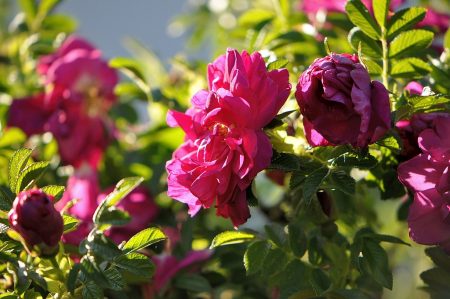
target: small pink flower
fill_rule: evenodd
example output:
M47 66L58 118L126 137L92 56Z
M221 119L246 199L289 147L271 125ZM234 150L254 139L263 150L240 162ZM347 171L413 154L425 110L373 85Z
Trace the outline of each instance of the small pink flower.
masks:
M96 169L105 149L113 137L113 126L106 114L115 101L114 88L118 81L118 76L116 71L108 66L107 62L101 59L101 52L85 41L76 37L69 37L54 54L41 57L38 64L38 72L43 76L43 80L47 88L47 93L38 95L23 99L15 99L10 107L8 125L22 128L27 135L38 134L45 132L51 132L58 143L60 155L62 162L78 167L86 161Z
M235 50L228 50L227 53L208 66L208 79L210 91L200 91L192 99L192 107L184 113L169 111L167 121L170 126L180 126L186 134L186 140L174 153L172 159L165 164L168 172L168 196L189 205L189 213L192 217L202 208L208 208L215 204L218 215L231 219L235 227L246 222L250 215L246 199L246 191L257 173L269 165L272 154L272 148L269 140L262 130L275 116L289 95L290 89L287 70L276 70L268 72L263 59L259 53L248 54L245 50L241 55Z
M330 12L334 12L345 13L345 7L348 1L346 0L318 0L314 1L302 0L299 9L304 13L316 15L319 11ZM393 10L399 7L406 0L392 0L390 3L390 9ZM368 10L373 14L372 0L362 0L363 3Z
M388 131L391 125L389 94L385 87L378 81L371 81L368 71L363 66L356 55L342 54L332 54L323 58L316 59L310 67L300 76L295 95L302 114L306 138L312 146L319 146L349 144L358 147L364 147L377 141Z
M437 31L437 32L442 34L446 32L449 27L450 19L450 15L447 13L442 13L437 11L430 7L427 7L427 12L424 19L421 22L416 25L419 27L432 27L438 30Z
M410 237L417 243L428 245L440 245L448 252L450 252L450 206L448 202L450 198L450 138L450 118L446 117L436 117L433 121L435 127L424 129L420 134L418 138L418 144L422 152L413 158L399 165L398 170L398 174L400 181L414 193L414 200L409 210L408 220Z
M419 83L415 81L411 81L405 86L405 90L409 92L410 95L421 95L423 90L423 86Z

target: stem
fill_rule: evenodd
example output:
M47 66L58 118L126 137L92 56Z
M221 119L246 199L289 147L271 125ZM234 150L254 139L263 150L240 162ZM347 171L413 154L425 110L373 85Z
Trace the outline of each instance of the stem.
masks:
M62 282L65 282L65 278L64 274L54 256L50 258L49 259L51 263L55 269L57 274L58 280Z
M389 89L388 82L389 65L388 56L388 46L386 33L386 29L384 28L382 28L382 35L381 39L382 47L382 52L383 58L382 56L383 64L383 69L382 76L383 84L385 85L386 89Z

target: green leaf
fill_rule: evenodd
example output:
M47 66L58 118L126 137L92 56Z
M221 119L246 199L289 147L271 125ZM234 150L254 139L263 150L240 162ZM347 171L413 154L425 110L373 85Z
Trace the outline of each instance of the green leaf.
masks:
M432 69L427 63L420 59L415 57L410 57L394 62L391 71L391 76L398 78L420 78L428 74Z
M366 56L374 58L378 58L382 57L382 49L379 43L363 33L359 27L355 27L350 30L348 37L348 40L354 50L358 51L359 46L361 45L361 52Z
M64 223L64 234L72 231L76 230L77 227L79 223L79 220L71 216L67 215L62 215Z
M139 88L143 90L145 94L149 95L151 91L146 78L142 69L139 63L135 60L130 58L121 57L117 57L110 60L109 65L114 68L120 69L124 74L135 82Z
M370 75L374 76L378 76L382 74L382 68L378 63L371 59L368 59L363 57L362 59L368 70Z
M68 291L72 294L73 294L76 287L76 283L78 278L78 275L81 270L81 264L78 264L78 263L73 266L68 275L66 284Z
M111 267L104 271L104 274L109 283L110 289L118 291L123 290L126 286L126 285L125 281L120 273L116 268L112 267Z
M104 298L102 289L93 281L92 280L88 280L83 284L82 293L82 298L85 299L102 299Z
M353 24L357 26L368 36L373 39L379 39L381 35L381 32L379 27L373 19L367 9L364 5L360 0L351 0L347 2L345 9L349 18Z
M95 260L93 256L84 256L80 262L81 266L81 270L86 276L89 280L89 281L93 281L97 284L97 288L99 287L98 286L106 288L110 286L104 274L100 269Z
M333 171L330 178L333 184L333 187L349 195L353 195L355 192L355 184L356 184L354 179L344 171L340 170L336 171Z
M376 166L378 162L376 158L370 155L369 155L362 157L355 155L351 153L348 153L340 156L334 160L334 164L341 167L354 167L362 169L370 169Z
M362 258L363 268L367 269L370 276L376 281L385 288L392 289L393 283L393 279L391 271L389 270L388 259L387 255L383 248L376 242L371 240L365 240L363 244L362 251Z
M31 26L36 15L37 9L36 1L34 0L18 0L19 4L22 11L24 12L27 24L30 26Z
M401 149L402 145L401 144L401 140L397 139L395 136L391 135L390 135L378 141L377 144L381 146L385 147L396 153L399 153Z
M75 31L78 25L76 20L72 16L60 14L53 14L46 17L41 25L41 28L50 31L56 31L60 32L71 33Z
M268 225L264 225L265 231L269 239L277 246L281 248L285 247L287 240L287 236L286 234L283 226L279 224L275 223L275 224Z
M247 275L251 275L257 273L262 267L262 263L266 256L269 251L270 245L265 241L258 241L249 245L249 246L245 252L244 257L244 264L246 271Z
M443 43L445 48L448 49L450 49L450 28L445 34L444 39L444 43Z
M328 176L329 172L328 168L323 167L316 170L307 176L302 186L303 186L303 198L308 205L311 201L317 190L320 186L324 179Z
M448 282L450 279L450 273L446 269L438 267L436 268L430 269L421 273L420 276L423 281L430 286L432 292L443 292L445 296L435 297L431 297L433 298L442 299L447 298L450 294L450 288Z
M281 59L274 61L268 64L267 69L269 71L285 68L289 61L285 59Z
M308 241L305 233L301 226L297 224L292 223L288 225L288 230L289 244L292 251L294 255L300 258L304 255L307 249L307 241Z
M373 0L372 3L374 14L376 20L380 26L380 27L384 28L386 23L386 19L388 14L389 8L390 0Z
M210 249L215 248L221 246L235 244L251 241L257 237L254 234L241 231L226 231L216 235L211 244Z
M129 214L125 211L116 208L116 207L112 206L107 209L103 212L99 218L98 223L104 225L104 224L111 225L119 226L124 225L130 222L131 218Z
M17 150L13 155L9 161L8 175L10 189L14 191L16 190L18 176L23 170L25 168L30 157L32 152L32 150L24 148Z
M42 188L41 189L43 192L49 195L51 195L55 198L54 203L58 202L62 197L64 193L65 189L65 187L64 186L50 185Z
M400 33L392 42L389 49L389 57L394 58L399 57L417 52L426 49L430 45L432 41L434 36L433 32L422 29L416 29Z
M329 277L327 276L325 272L320 269L313 269L311 273L311 276L309 280L314 289L316 294L321 294L328 290L331 285L331 281Z
M48 168L49 166L49 162L45 161L40 161L42 162L36 162L29 165L18 175L17 183L16 187L15 192L18 193L23 190L31 188L35 183L43 174Z
M47 290L47 283L46 281L41 275L34 271L29 269L28 272L28 277L37 285L42 288L42 289Z
M132 237L125 244L122 249L124 251L128 254L129 253L134 252L147 247L158 242L168 239L160 229L155 227L151 227L141 231Z
M267 168L271 169L275 169L284 171L288 172L293 171L295 171L299 169L299 161L296 155L292 154L284 153L274 153L270 166Z
M93 221L95 224L99 224L100 218L105 216L101 215L106 212L108 208L115 205L137 187L144 179L140 177L131 177L129 178L125 178L118 182L113 192L107 195L106 197L97 208L93 216Z
M424 18L426 14L426 9L422 7L411 7L399 11L395 13L393 17L390 20L388 24L388 38L391 39L400 33L410 29Z
M154 264L150 260L149 258L144 255L139 253L134 252L128 254L117 257L114 261L114 264L118 267L135 275L140 277L143 280L147 280L151 278L154 272L155 268Z
M55 8L57 4L58 4L63 0L42 0L40 3L37 13L38 16L43 19L45 17Z
M12 207L13 202L15 198L15 196L8 187L2 186L0 186L0 209L4 211L9 211Z
M279 248L273 248L268 251L268 252L266 256L263 261L262 268L262 273L270 277L279 272L282 271L288 262L288 258L284 251Z
M178 276L175 282L175 287L197 293L208 292L210 292L212 288L208 280L205 278L197 274L191 274L187 273Z
M425 249L425 251L426 255L430 257L435 264L440 267L450 270L450 256L447 254L445 252L442 248L438 247L430 247Z
M118 256L122 255L122 250L118 249L117 245L108 238L102 233L99 233L89 237L86 242L81 244L80 247L84 245L86 251L90 251L94 253L95 256L98 256L105 260L110 261L114 260Z

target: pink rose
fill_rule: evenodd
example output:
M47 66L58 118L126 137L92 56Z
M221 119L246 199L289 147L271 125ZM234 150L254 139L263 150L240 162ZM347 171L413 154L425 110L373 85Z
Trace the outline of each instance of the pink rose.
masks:
M300 76L295 95L302 114L306 138L312 146L317 146L350 144L357 147L364 147L377 141L388 131L391 125L389 94L385 87L378 81L371 81L368 72L360 62L356 55L342 54L332 54L323 58L316 59L310 67Z
M127 212L131 218L130 222L128 224L121 226L114 226L105 232L105 235L112 239L116 244L120 244L123 241L127 240L140 231L149 227L151 223L155 220L159 211L157 206L154 202L148 189L142 186L135 189L123 199L119 203L116 207ZM99 204L115 188L111 187L102 192L97 199Z
M115 101L114 88L118 81L118 76L116 71L108 66L107 62L101 59L101 52L85 41L76 37L69 37L62 45L55 54L44 56L39 60L38 71L42 76L48 91L44 94L40 94L27 98L14 100L10 108L8 125L22 128L27 135L38 134L45 132L51 132L57 141L62 162L78 167L86 161L96 169L103 153L113 136L113 126L106 114Z
M318 11L322 10L326 12L334 12L345 13L345 7L348 1L349 0L318 0L314 1L302 0L300 6L300 10L308 14L317 14ZM390 9L393 10L400 6L406 0L392 0L390 3ZM372 4L372 0L361 0L366 7L372 14L373 11Z
M92 218L98 205L108 194L114 190L114 187L108 188L101 193L99 183L97 171L92 169L89 165L85 164L77 170L68 180L66 190L62 198L56 205L57 210L62 210L70 200L77 199L76 203L67 212L80 220L80 224L76 230L63 236L63 241L70 244L77 245L88 235L93 226ZM154 221L158 213L158 208L154 202L148 189L142 186L137 188L120 201L117 207L129 213L131 219L129 223L123 226L115 226L106 231L105 235L112 239L117 244L132 237L133 235L146 228Z
M162 229L168 238L165 245L169 244L161 254L153 256L152 259L156 266L156 270L151 283L143 286L144 298L148 299L159 298L157 295L163 295L167 289L167 287L173 278L182 271L193 272L196 270L195 266L209 259L212 255L212 251L208 250L188 251L182 258L178 258L172 255L172 251L176 246L181 238L180 234L178 230L170 227L166 227Z
M450 209L449 201L450 197L450 178L449 174L450 156L450 118L446 117L437 117L433 120L434 128L426 128L421 132L418 139L418 143L422 153L398 166L398 174L400 181L414 193L414 200L409 210L408 220L410 237L417 243L428 245L440 245L448 252L450 252L450 223L449 221Z
M231 219L235 227L246 222L250 215L246 199L246 190L258 172L266 168L270 163L272 148L268 138L262 130L275 116L289 95L290 89L287 70L275 70L268 72L263 59L259 53L248 54L245 50L241 55L235 50L228 50L226 55L221 56L212 64L208 65L208 79L210 91L200 91L192 99L192 107L185 113L169 111L167 121L170 126L180 126L186 134L186 140L174 153L172 159L165 164L168 172L168 196L189 205L189 213L192 217L202 208L208 208L215 204L218 215Z
M100 191L97 172L85 163L84 165L77 170L75 172L68 180L65 192L62 198L55 206L60 211L66 206L69 201L76 198L77 202L66 212L80 220L80 224L76 230L63 235L63 241L69 244L78 245L89 233L93 227L92 218L97 206L97 197Z
M57 246L63 232L63 218L53 205L54 198L39 189L24 191L19 193L14 201L13 206L8 215L10 226L22 236L28 246L32 247L35 245L42 245L44 249L53 248Z
M403 142L403 148L400 156L404 159L409 159L417 155L421 152L418 142L418 138L422 132L426 129L436 129L436 121L442 118L446 118L450 119L450 114L446 113L420 113L414 115L408 120L401 120L396 123L396 128Z

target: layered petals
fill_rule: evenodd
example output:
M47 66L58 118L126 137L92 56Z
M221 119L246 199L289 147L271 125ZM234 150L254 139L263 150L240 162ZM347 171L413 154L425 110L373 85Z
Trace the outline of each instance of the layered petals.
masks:
M188 205L190 216L194 215L202 208L216 206L218 215L231 219L235 226L245 223L250 216L246 198L246 191L257 173L269 166L272 153L271 143L262 130L276 115L290 94L290 86L286 69L267 71L264 60L259 53L248 54L244 50L241 54L235 50L229 49L226 54L221 56L208 66L209 91L199 91L192 99L192 107L185 113L169 111L166 119L169 126L179 126L186 134L185 142L175 151L172 158L166 165L168 173L168 196Z
M357 147L364 147L379 140L390 128L390 106L388 92L382 84L376 81L371 81L368 72L360 63L357 55L339 54L333 54L329 56L318 59L301 75L297 86L296 97L302 113L306 138L312 146L350 144Z

